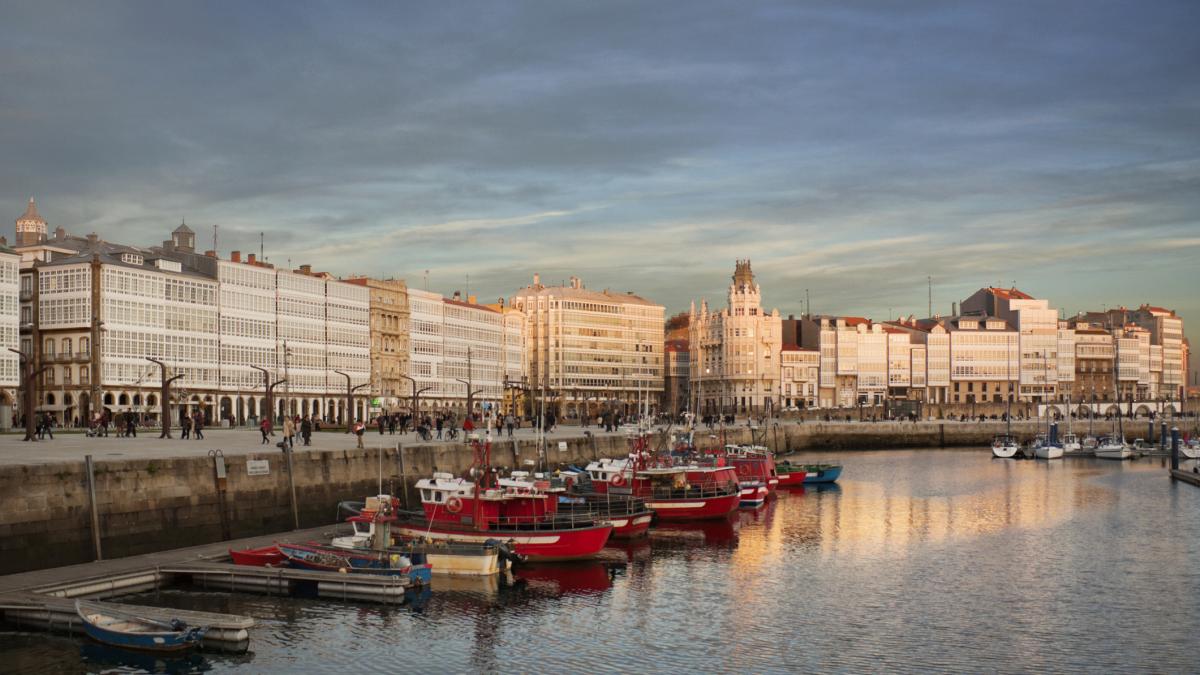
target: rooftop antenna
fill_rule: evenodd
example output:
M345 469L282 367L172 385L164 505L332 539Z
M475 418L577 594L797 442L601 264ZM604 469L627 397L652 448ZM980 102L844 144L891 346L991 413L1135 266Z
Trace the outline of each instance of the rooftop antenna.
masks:
M428 289L428 285L427 283L430 270L426 269L423 274L423 288L426 292Z
M809 294L809 290L807 287L805 290L806 311L806 315L811 318L811 306Z
M219 225L214 223L213 228L213 250L216 251L218 250L218 233Z
M265 233L260 231L260 253L259 258L262 259L264 258L264 247Z
M932 316L932 283L931 276L927 276L928 290L928 299L927 316Z
M469 274L468 272L465 276L466 280L465 282L466 296L468 298L470 297L469 288Z

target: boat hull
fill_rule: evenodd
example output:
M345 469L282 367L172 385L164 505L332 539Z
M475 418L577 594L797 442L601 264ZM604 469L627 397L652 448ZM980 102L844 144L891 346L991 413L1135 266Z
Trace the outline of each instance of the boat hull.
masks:
M737 510L740 500L740 492L734 492L727 495L708 497L686 498L667 498L661 499L649 497L645 497L647 506L655 512L660 521L682 521L716 519L725 517Z
M160 630L146 630L146 624L139 624L137 620L111 616L92 606L77 603L76 610L81 619L85 633L92 639L103 644L128 649L157 652L178 652L190 649L198 645L206 631L205 627L188 628L176 631ZM141 630L133 630L140 626ZM130 628L124 630L120 627Z
M992 455L996 458L1014 458L1020 450L1019 446L1015 445L992 445Z
M625 516L607 516L605 521L614 526L610 539L631 539L641 537L646 535L653 521L653 512L647 511L642 513Z
M1033 451L1037 459L1058 459L1063 457L1064 449L1057 446L1039 446Z
M1129 447L1115 448L1111 448L1097 447L1094 452L1094 456L1101 459L1122 460L1133 458L1133 452Z
M822 469L814 472L808 472L804 480L804 484L832 483L837 481L842 471L842 466L838 465L826 469Z
M318 571L344 572L354 574L363 574L406 577L414 584L429 583L432 572L430 564L409 564L401 566L395 566L404 556L397 552L382 554L357 552L344 549L284 544L278 544L279 549L292 567Z
M419 523L407 522L395 525L393 529L396 535L409 538L439 540L480 544L490 540L497 540L511 544L515 552L531 561L555 561L585 559L597 556L611 536L614 527L607 523L589 527L553 530L506 529L477 530L458 527L445 523Z
M229 554L234 564L246 566L257 566L261 567L282 565L287 560L275 544L270 546L253 549L237 550L230 549Z
M739 497L739 507L752 508L756 508L765 504L769 491L766 485L756 484L742 486Z
M778 476L778 487L789 487L802 486L805 482L807 476L807 472L800 470L796 470L785 473L780 472Z

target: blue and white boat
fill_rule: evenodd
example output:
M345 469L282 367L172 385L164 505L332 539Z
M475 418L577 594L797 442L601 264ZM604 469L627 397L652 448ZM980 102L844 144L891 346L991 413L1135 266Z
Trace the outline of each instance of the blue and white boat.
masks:
M204 626L192 627L177 619L166 622L146 618L116 605L91 601L76 600L76 611L82 621L86 634L98 642L113 646L131 649L168 652L186 650L198 645L208 629Z

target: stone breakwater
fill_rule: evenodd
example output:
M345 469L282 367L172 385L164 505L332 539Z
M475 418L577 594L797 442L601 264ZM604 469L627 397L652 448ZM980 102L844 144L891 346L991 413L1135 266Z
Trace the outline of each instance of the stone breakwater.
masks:
M106 559L293 529L291 489L283 453L277 451L224 457L226 479L220 491L212 457L169 457L95 462L94 480L101 546ZM0 574L89 562L94 556L87 472L83 461L56 464L0 466ZM292 460L299 527L312 527L335 522L335 505L342 500L358 500L377 491L382 468L383 489L399 495L409 492L414 481L437 470L458 474L468 469L473 457L468 445L443 443L394 446L383 450L346 450L296 451ZM756 437L781 453L809 450L858 450L888 448L929 448L983 445L1004 428L1003 423L814 423L772 425L756 432L743 427L698 431L696 440L701 447L750 442ZM625 437L584 435L547 444L547 463L580 465L600 457L620 457L628 453ZM528 468L539 458L536 442L499 440L493 444L493 464L513 468ZM1026 437L1036 432L1036 423L1014 423L1013 429Z

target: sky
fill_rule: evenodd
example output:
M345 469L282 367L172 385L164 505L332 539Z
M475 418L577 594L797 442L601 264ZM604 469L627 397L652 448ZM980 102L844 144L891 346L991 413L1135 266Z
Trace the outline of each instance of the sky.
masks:
M258 251L260 232L271 263L396 278L437 291L467 290L487 300L509 295L539 273L546 284L580 276L589 288L636 291L676 312L703 297L720 307L736 259L750 258L768 306L799 314L807 288L813 312L887 317L926 313L929 278L937 313L984 285L1015 285L1067 312L1149 302L1181 311L1194 344L1200 333L1200 4L1193 1L817 2L320 2L0 2L0 212L16 220L31 195L50 224L124 243L157 243L184 218L207 245L217 224L219 250Z

